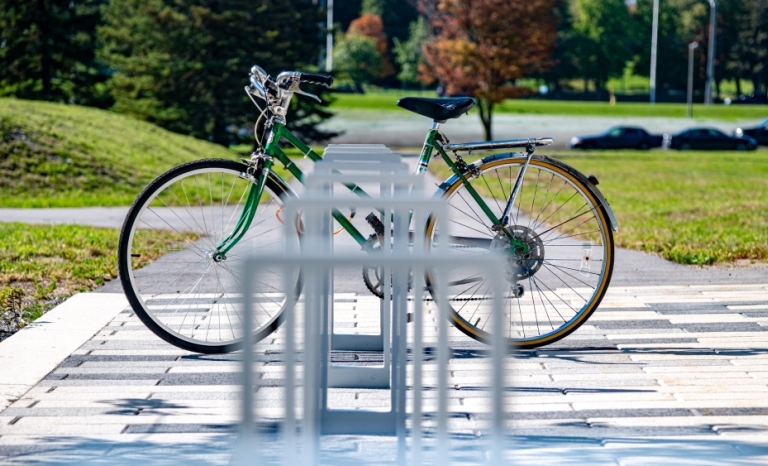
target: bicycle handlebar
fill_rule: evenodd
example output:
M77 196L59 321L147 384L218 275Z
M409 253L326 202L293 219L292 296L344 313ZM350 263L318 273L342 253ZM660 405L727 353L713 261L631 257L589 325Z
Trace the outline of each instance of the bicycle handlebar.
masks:
M320 73L300 72L299 75L299 82L304 83L311 83L316 84L323 85L329 88L332 86L334 79L332 76Z

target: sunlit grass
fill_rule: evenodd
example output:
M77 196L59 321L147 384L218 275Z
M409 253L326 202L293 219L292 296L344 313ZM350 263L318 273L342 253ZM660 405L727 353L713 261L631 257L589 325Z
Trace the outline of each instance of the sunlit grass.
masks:
M527 99L511 99L494 107L495 113L512 114L588 116L647 117L686 118L686 104L660 103L655 104L631 102L620 102L613 106L605 102L562 101ZM333 110L356 110L401 111L395 104L399 98L410 96L437 97L434 92L430 93L409 91L390 90L386 91L372 91L365 94L338 94L336 100L332 105ZM768 117L768 105L732 105L728 106L720 104L708 106L695 104L693 112L695 118L704 119L738 120L761 119Z
M76 106L2 98L0 102L0 207L66 207L130 205L138 194L150 181L175 165L203 158L221 158L237 160L238 154L218 145L170 132L148 123L106 111Z
M617 246L653 253L678 263L703 265L741 260L768 261L768 153L761 151L748 153L732 152L625 151L583 152L576 153L561 151L551 155L575 167L585 174L595 174L600 182L599 187L612 206L619 223L620 231L615 236ZM440 179L449 176L449 168L436 160L429 167Z
M77 292L92 290L117 277L117 244L120 230L70 225L30 225L18 223L0 223L0 289L12 287L21 289L24 293L22 306L31 316L33 320L49 307ZM196 238L195 234L181 234L165 231L142 230L135 240L142 249L150 252L141 257L136 265L140 267L154 261L162 251L172 244L186 244Z

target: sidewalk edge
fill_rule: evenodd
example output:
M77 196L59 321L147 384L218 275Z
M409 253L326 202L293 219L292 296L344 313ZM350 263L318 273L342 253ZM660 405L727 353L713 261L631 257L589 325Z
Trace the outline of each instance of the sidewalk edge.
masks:
M0 343L0 413L33 387L70 355L90 339L128 306L126 298L121 293L80 293L73 296L9 338Z

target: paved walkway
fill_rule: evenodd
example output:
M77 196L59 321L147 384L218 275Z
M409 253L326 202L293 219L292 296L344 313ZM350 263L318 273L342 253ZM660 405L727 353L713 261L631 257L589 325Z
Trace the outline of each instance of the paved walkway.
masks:
M680 265L646 253L617 248L612 284L624 286L640 285L743 284L765 283L768 276L768 266L703 268ZM121 228L129 207L92 207L86 208L14 209L0 208L0 221L51 224L78 224L109 228ZM122 292L119 281L114 280L99 291L117 293ZM338 246L353 246L357 245L345 234L334 237ZM353 223L363 232L371 231L364 219L365 215L358 215ZM441 183L432 174L426 173L425 187L429 193L431 188ZM305 173L311 173L314 163L305 159L296 162ZM416 154L405 154L403 160L408 163L415 169L418 159ZM355 275L346 290L352 290L357 284L359 277ZM300 193L303 187L294 180L291 186Z
M634 251L618 250L612 286L600 309L578 332L561 342L538 351L519 352L510 362L512 378L510 430L515 447L509 455L524 463L646 463L676 455L678 461L764 463L768 460L768 283L766 269L706 269L686 267ZM67 302L68 309L59 309L0 345L0 463L104 463L125 462L221 464L229 463L237 425L239 355L203 356L181 351L157 339L125 306L119 283L115 280L95 293ZM486 348L454 330L451 335L451 429L457 458L469 463L479 462L476 431L487 413L485 405ZM80 223L119 228L126 208L95 209L0 210L1 219L48 223ZM328 437L322 442L328 464L339 464L340 458L356 463L390 463L394 444L390 438ZM376 299L364 294L336 296L343 327L365 329L375 320ZM281 333L258 344L259 368L271 384L280 384ZM332 401L346 407L385 407L389 392L377 390L334 390ZM376 362L381 355L336 353L333 358L355 365ZM266 458L280 455L279 444L269 443L259 452ZM275 403L274 390L259 388L260 403ZM435 362L426 364L427 383L434 383ZM8 348L14 347L31 362L20 364ZM48 341L44 355L33 349ZM89 327L65 324L88 321ZM35 342L23 340L35 334Z
M554 463L563 464L633 464L675 460L695 464L765 464L768 455L768 284L733 286L612 287L600 309L578 332L561 342L538 351L521 351L510 361L512 378L510 434L514 447L508 454L524 464ZM0 461L7 464L144 462L150 464L228 464L237 428L239 355L205 356L184 352L160 341L141 324L132 312L126 309L0 414ZM472 463L480 462L482 452L461 446L474 445L476 428L485 415L486 348L454 330L449 339L454 352L449 364L451 432L457 458ZM325 437L322 448L330 465L346 460L357 463L390 464L394 445L391 438ZM337 315L344 325L364 331L376 320L377 299L366 296L337 296ZM258 345L258 368L270 385L280 384L281 331ZM336 390L332 394L332 403L350 407L384 407L389 393L383 390ZM333 359L362 364L377 360L375 354L336 353ZM263 459L280 456L279 443L259 446ZM257 391L257 403L274 402L274 392L264 386ZM428 383L433 383L436 367L431 360L425 368Z

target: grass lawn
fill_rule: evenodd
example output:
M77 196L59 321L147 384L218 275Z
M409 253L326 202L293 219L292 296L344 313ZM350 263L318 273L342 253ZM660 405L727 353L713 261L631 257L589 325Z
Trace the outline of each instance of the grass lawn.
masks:
M653 253L678 263L703 265L741 261L768 261L768 153L761 151L748 153L728 152L628 151L556 152L548 154L575 167L585 174L595 174L600 182L599 187L611 204L619 222L619 232L615 237L617 246ZM442 163L432 163L429 168L440 178L448 177L448 169Z
M164 130L154 125L110 112L84 107L1 98L0 103L0 207L66 207L130 205L141 190L153 179L175 165L203 158L222 158L236 160L242 155L221 146Z
M675 117L684 118L686 114L686 104L677 104L661 103L657 104L620 102L613 107L606 102L556 101L521 99L510 99L494 108L495 113L550 115L639 117ZM411 96L436 97L435 92L390 91L372 91L365 94L335 94L336 99L331 106L334 110L360 110L399 111L395 104L400 97ZM721 104L708 106L696 104L693 109L694 118L727 120L762 119L768 117L768 105L734 105L726 106Z
M31 322L67 297L77 292L91 290L117 277L117 261L116 252L119 231L115 229L105 229L72 225L29 225L17 223L0 223L0 321L3 314L10 311L21 315L24 321ZM194 238L165 232L155 235L150 233L141 236L140 242L157 243L158 249L167 246L166 242L177 241L185 242ZM141 259L148 263L157 258L148 256ZM148 252L153 248L145 247Z

